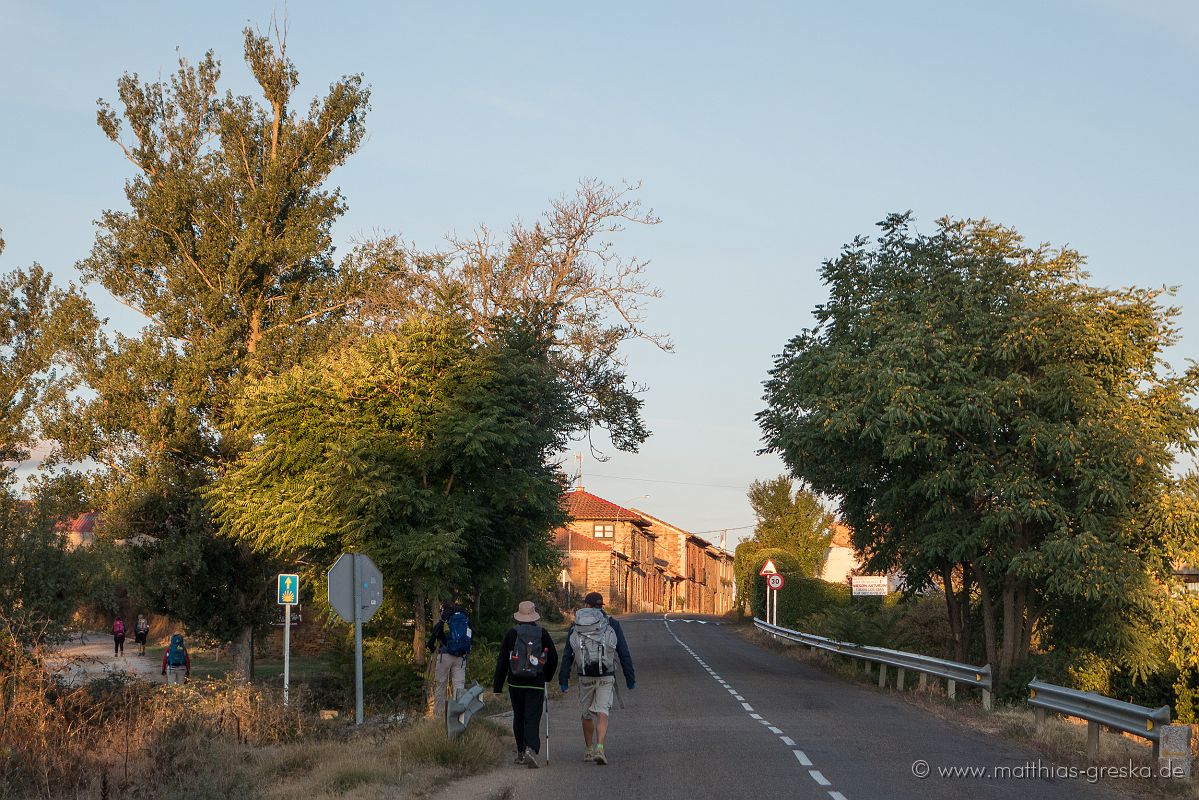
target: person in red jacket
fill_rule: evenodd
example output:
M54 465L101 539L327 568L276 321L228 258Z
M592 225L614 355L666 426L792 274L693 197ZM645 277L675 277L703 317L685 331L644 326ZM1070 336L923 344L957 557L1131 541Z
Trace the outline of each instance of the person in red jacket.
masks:
M163 652L162 675L166 676L167 684L179 683L190 678L190 656L185 646L182 634L176 633L171 636L169 647ZM184 674L182 680L178 677L181 670Z

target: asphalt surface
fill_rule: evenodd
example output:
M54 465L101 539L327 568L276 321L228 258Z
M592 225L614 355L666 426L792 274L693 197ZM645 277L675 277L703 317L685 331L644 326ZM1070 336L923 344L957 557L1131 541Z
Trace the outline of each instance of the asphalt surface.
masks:
M695 617L634 616L620 619L636 666L637 689L621 692L625 707L614 707L607 740L608 767L584 763L577 691L551 703L550 765L537 770L511 766L452 785L442 796L465 800L560 797L684 800L749 797L836 800L962 800L966 798L1018 798L1022 800L1126 797L1107 786L1079 779L943 776L939 770L959 767L1027 769L1030 763L1051 767L1040 753L942 720L870 686L855 683L757 646L727 627ZM930 774L921 780L912 773L916 762L927 764Z

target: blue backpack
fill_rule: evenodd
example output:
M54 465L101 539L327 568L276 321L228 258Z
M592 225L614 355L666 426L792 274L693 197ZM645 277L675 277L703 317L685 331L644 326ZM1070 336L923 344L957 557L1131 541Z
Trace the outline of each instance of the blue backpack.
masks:
M168 666L175 667L186 666L186 659L183 636L179 634L174 634L171 638L170 643L168 648L167 661Z
M446 628L445 653L455 656L464 656L469 653L472 643L472 633L469 626L469 619L464 611L456 611L448 619Z

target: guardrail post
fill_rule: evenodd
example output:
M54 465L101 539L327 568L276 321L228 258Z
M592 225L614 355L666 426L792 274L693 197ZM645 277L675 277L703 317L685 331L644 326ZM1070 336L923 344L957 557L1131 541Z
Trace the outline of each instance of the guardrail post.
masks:
M918 687L919 691L923 692L927 690L927 674L922 672L919 676L918 683Z
M956 681L953 679L947 679L947 698L951 701L956 701Z
M886 687L887 666L885 663L879 662L879 676L878 687L881 689Z
M905 683L905 670L901 668L897 670L896 687L898 691L903 691Z
M984 710L992 710L992 692L983 688L982 693L982 703Z
M1093 762L1098 760L1099 756L1099 723L1092 721L1088 721L1088 757Z
M1035 732L1040 735L1043 731L1047 716L1047 709L1040 707L1036 707L1034 710L1035 724Z

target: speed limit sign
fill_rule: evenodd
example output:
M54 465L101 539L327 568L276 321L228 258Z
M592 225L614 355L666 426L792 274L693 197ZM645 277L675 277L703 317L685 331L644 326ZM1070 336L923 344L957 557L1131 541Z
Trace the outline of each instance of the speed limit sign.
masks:
M782 588L784 584L783 576L779 574L772 574L767 576L767 584L770 589L777 590Z

